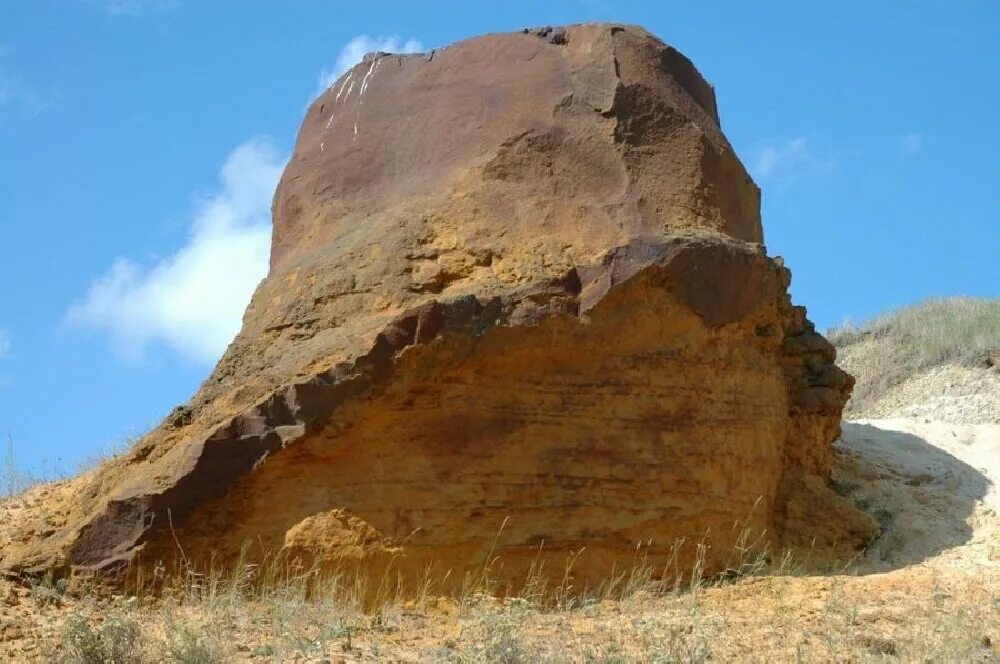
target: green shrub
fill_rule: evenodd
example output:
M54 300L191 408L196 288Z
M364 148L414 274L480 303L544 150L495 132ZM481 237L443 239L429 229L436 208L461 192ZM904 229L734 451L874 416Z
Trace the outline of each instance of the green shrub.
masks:
M166 630L167 640L165 650L167 661L179 664L215 664L222 661L221 649L215 639L204 629L198 629L186 624L177 624L168 619L166 623Z
M496 603L487 598L481 598L476 609L477 616L471 626L474 636L471 649L472 661L479 662L494 662L504 664L520 664L538 660L537 654L525 640L524 624L536 609L528 602L515 597Z
M33 582L31 586L31 596L36 605L40 608L50 606L57 607L62 606L68 583L66 579L60 579L54 582L51 576L46 576L41 582Z
M66 619L61 644L61 661L71 664L136 664L142 661L142 636L140 628L135 621L119 616L107 617L99 629L95 629L86 617L75 612Z

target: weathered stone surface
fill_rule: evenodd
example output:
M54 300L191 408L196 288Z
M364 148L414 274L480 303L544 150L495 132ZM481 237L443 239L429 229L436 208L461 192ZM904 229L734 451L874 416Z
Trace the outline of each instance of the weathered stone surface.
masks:
M708 544L708 571L724 567L743 522L775 543L805 544L821 530L823 545L852 547L863 544L875 526L827 488L841 411L854 381L834 366L835 352L787 297L790 272L764 252L757 190L720 130L714 92L685 57L637 27L585 25L482 37L422 55L371 54L312 104L275 197L272 271L253 296L241 332L197 395L123 457L80 483L76 496L0 531L0 567L31 574L51 569L119 573L130 564L232 562L249 540L251 557L278 552L331 565L392 566L421 578L431 568L457 582L499 555L499 574L513 582L539 561L561 576L567 556L579 552L573 574L592 581L633 562L638 545L647 548L652 565L664 563L676 539L686 539L678 564L688 563L698 541Z

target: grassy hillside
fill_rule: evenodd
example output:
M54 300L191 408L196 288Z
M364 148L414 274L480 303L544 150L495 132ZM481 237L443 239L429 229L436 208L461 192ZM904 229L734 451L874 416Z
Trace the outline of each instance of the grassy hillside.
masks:
M857 382L849 412L861 412L892 388L911 378L936 367L952 364L986 368L988 352L1000 349L1000 299L953 297L929 300L884 314L862 325L847 325L827 331L827 335L838 350L838 363L857 378Z

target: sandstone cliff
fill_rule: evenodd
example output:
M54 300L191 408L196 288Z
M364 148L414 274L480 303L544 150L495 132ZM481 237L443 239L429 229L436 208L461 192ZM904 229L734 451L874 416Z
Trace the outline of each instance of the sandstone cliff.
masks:
M573 574L590 581L631 563L640 544L654 565L664 563L678 538L685 539L679 564L688 563L697 541L706 544L708 570L722 570L744 522L776 545L860 546L874 533L873 523L827 487L841 414L853 380L834 365L835 352L788 299L789 271L764 251L757 190L721 131L713 90L684 56L637 27L585 25L481 37L421 55L370 54L311 105L275 197L271 270L247 309L242 330L196 396L122 458L77 483L73 495L0 530L0 567L19 572L119 572L131 564L233 562L247 541L251 558L278 551L307 560L420 574L432 567L458 581L498 555L495 573L513 582L539 561L561 574L567 556L578 553Z

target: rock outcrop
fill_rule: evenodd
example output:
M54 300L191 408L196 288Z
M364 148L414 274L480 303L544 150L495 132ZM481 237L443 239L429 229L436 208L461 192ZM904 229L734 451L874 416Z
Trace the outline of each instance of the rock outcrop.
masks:
M271 271L253 297L239 334L200 391L127 454L81 482L75 496L6 530L0 565L7 570L118 573L130 566L235 562L247 541L251 559L278 551L314 563L373 567L460 581L497 557L492 573L514 583L534 564L562 575L567 557L575 556L573 574L592 582L635 561L637 546L652 566L663 565L682 538L676 564L686 566L702 542L708 572L723 569L744 524L776 545L860 546L875 526L827 486L841 414L853 380L834 365L835 351L788 299L789 271L763 248L758 191L720 130L714 91L684 56L637 27L584 25L481 37L420 55L370 54L313 103L275 196Z

